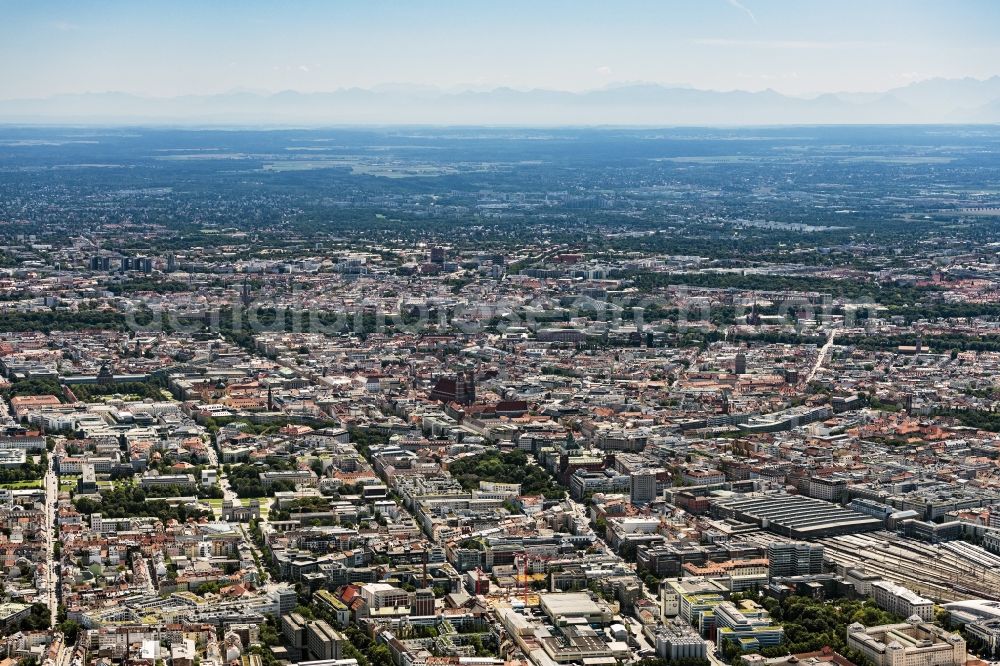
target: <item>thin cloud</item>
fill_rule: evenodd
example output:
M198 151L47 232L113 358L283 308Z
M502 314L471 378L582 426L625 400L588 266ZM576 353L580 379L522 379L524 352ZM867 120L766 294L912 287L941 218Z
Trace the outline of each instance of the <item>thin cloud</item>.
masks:
M595 72L600 75L605 76L612 74L612 67L604 65L606 66L601 66L596 68Z
M53 27L58 31L63 32L67 32L79 30L81 26L65 21L57 21Z
M703 46L733 47L746 48L775 49L840 49L878 46L882 44L871 42L832 41L784 40L752 40L717 38L702 38L692 40L692 43Z
M738 0L727 0L729 5L743 12L751 19L753 23L757 24L758 22L753 12L749 8L744 5Z

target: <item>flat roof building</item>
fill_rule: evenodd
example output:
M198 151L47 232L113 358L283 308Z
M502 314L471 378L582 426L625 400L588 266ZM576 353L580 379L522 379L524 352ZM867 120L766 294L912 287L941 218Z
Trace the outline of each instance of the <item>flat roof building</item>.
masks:
M573 619L582 618L589 624L610 624L612 617L611 609L605 605L597 603L586 593L569 592L571 593L548 593L540 595L541 608L555 625L561 626L566 624Z

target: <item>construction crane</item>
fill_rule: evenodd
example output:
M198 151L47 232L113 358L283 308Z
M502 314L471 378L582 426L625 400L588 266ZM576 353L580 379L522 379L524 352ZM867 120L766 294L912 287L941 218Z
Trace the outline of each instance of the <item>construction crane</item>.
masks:
M529 555L525 552L515 555L515 564L521 576L522 589L524 606L528 608L529 590L528 576L530 567L529 562Z
M529 604L529 600L530 586L529 577L531 570L530 562L531 560L545 562L553 559L549 556L537 555L533 555L526 552L516 555L516 561L521 572L523 587L523 598L526 609Z

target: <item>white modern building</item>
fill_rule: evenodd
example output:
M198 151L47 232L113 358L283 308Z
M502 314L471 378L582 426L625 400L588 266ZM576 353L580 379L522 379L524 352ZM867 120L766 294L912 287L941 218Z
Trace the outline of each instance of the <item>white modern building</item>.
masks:
M915 615L924 621L932 621L934 617L934 605L931 600L921 597L905 587L886 581L876 581L871 584L871 590L876 604L882 609L901 617L910 617Z

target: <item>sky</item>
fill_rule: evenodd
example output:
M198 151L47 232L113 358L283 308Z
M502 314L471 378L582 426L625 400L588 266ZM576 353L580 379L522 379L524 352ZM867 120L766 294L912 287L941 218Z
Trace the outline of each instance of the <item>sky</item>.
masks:
M221 93L235 90L308 92L407 84L448 89L537 88L578 91L625 83L643 82L721 90L776 90L793 96L842 91L877 92L927 78L991 77L1000 73L1000 2L993 0L445 0L125 0L0 0L0 99L47 97L55 94L112 91L154 96Z

